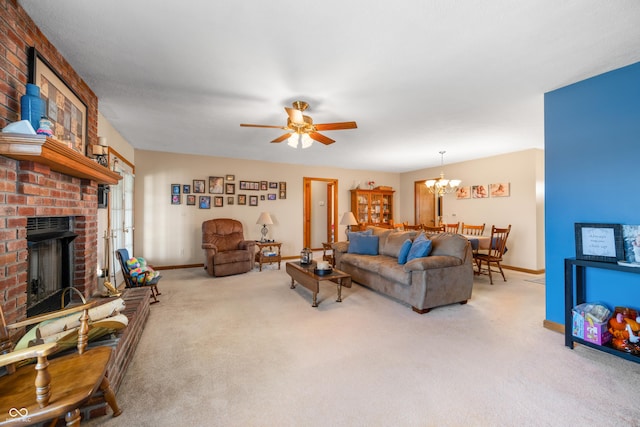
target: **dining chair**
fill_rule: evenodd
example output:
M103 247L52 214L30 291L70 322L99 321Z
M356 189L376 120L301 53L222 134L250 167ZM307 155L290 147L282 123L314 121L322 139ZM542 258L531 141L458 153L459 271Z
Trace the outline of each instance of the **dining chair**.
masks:
M461 234L466 235L480 236L484 234L485 224L479 225L473 225L465 224L464 221L461 225L461 230L462 230Z
M486 274L488 274L490 279L490 284L493 285L492 276L492 271L491 265L495 264L499 270L493 270L495 272L499 272L505 281L507 281L501 266L502 258L506 249L506 244L511 228L511 224L506 228L498 228L492 225L491 236L491 245L486 253L478 253L474 255L477 264L478 274L483 274L482 264L486 262Z
M423 225L421 224L417 224L413 225L405 224L404 227L405 230L423 230Z
M458 233L460 222L456 222L458 223L451 223L447 224L447 223L444 224L446 233L447 232L454 233Z
M445 232L445 228L444 223L443 225L437 226L431 226L423 225L422 228L424 230L425 234L430 235L437 234Z

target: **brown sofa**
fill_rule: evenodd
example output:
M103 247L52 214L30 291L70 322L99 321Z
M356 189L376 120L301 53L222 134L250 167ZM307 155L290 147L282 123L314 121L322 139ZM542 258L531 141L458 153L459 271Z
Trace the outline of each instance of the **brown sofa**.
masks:
M209 275L217 277L243 273L250 271L254 268L255 240L244 240L242 223L233 219L221 218L204 221L202 227L202 247L205 253L205 268Z
M353 280L365 286L411 305L413 310L421 314L428 312L431 308L456 303L465 304L472 294L473 280L473 260L471 246L467 239L460 235L451 233L444 233L428 236L432 243L432 250L429 256L414 259L403 265L398 264L398 255L403 244L407 238L413 241L417 235L417 231L397 231L375 227L371 227L374 235L379 236L378 255L365 255L348 253L349 242L338 242L333 245L336 261L336 268L350 274Z

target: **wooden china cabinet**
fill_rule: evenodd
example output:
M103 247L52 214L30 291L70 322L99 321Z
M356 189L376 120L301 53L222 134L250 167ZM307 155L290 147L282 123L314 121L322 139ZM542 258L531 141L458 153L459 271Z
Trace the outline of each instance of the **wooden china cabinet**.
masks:
M360 226L373 225L384 227L392 227L393 223L393 214L394 190L389 187L377 187L371 190L357 189L351 190L351 210L358 222Z

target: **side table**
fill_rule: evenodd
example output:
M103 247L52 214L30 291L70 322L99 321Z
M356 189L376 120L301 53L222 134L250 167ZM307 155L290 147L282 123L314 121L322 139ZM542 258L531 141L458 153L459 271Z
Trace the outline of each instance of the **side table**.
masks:
M256 241L256 246L258 250L255 255L255 262L259 263L259 271L262 271L262 265L265 263L270 264L274 262L278 262L278 269L280 269L281 259L281 242L262 242Z

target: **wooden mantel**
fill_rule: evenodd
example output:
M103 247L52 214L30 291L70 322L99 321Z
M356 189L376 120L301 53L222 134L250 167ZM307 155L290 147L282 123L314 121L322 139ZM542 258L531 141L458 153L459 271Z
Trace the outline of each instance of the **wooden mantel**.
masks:
M49 166L51 170L75 177L93 180L100 184L117 184L121 177L120 175L99 164L93 160L70 148L55 139L39 135L30 135L10 133L0 133L0 155L19 160L26 160L41 163Z

